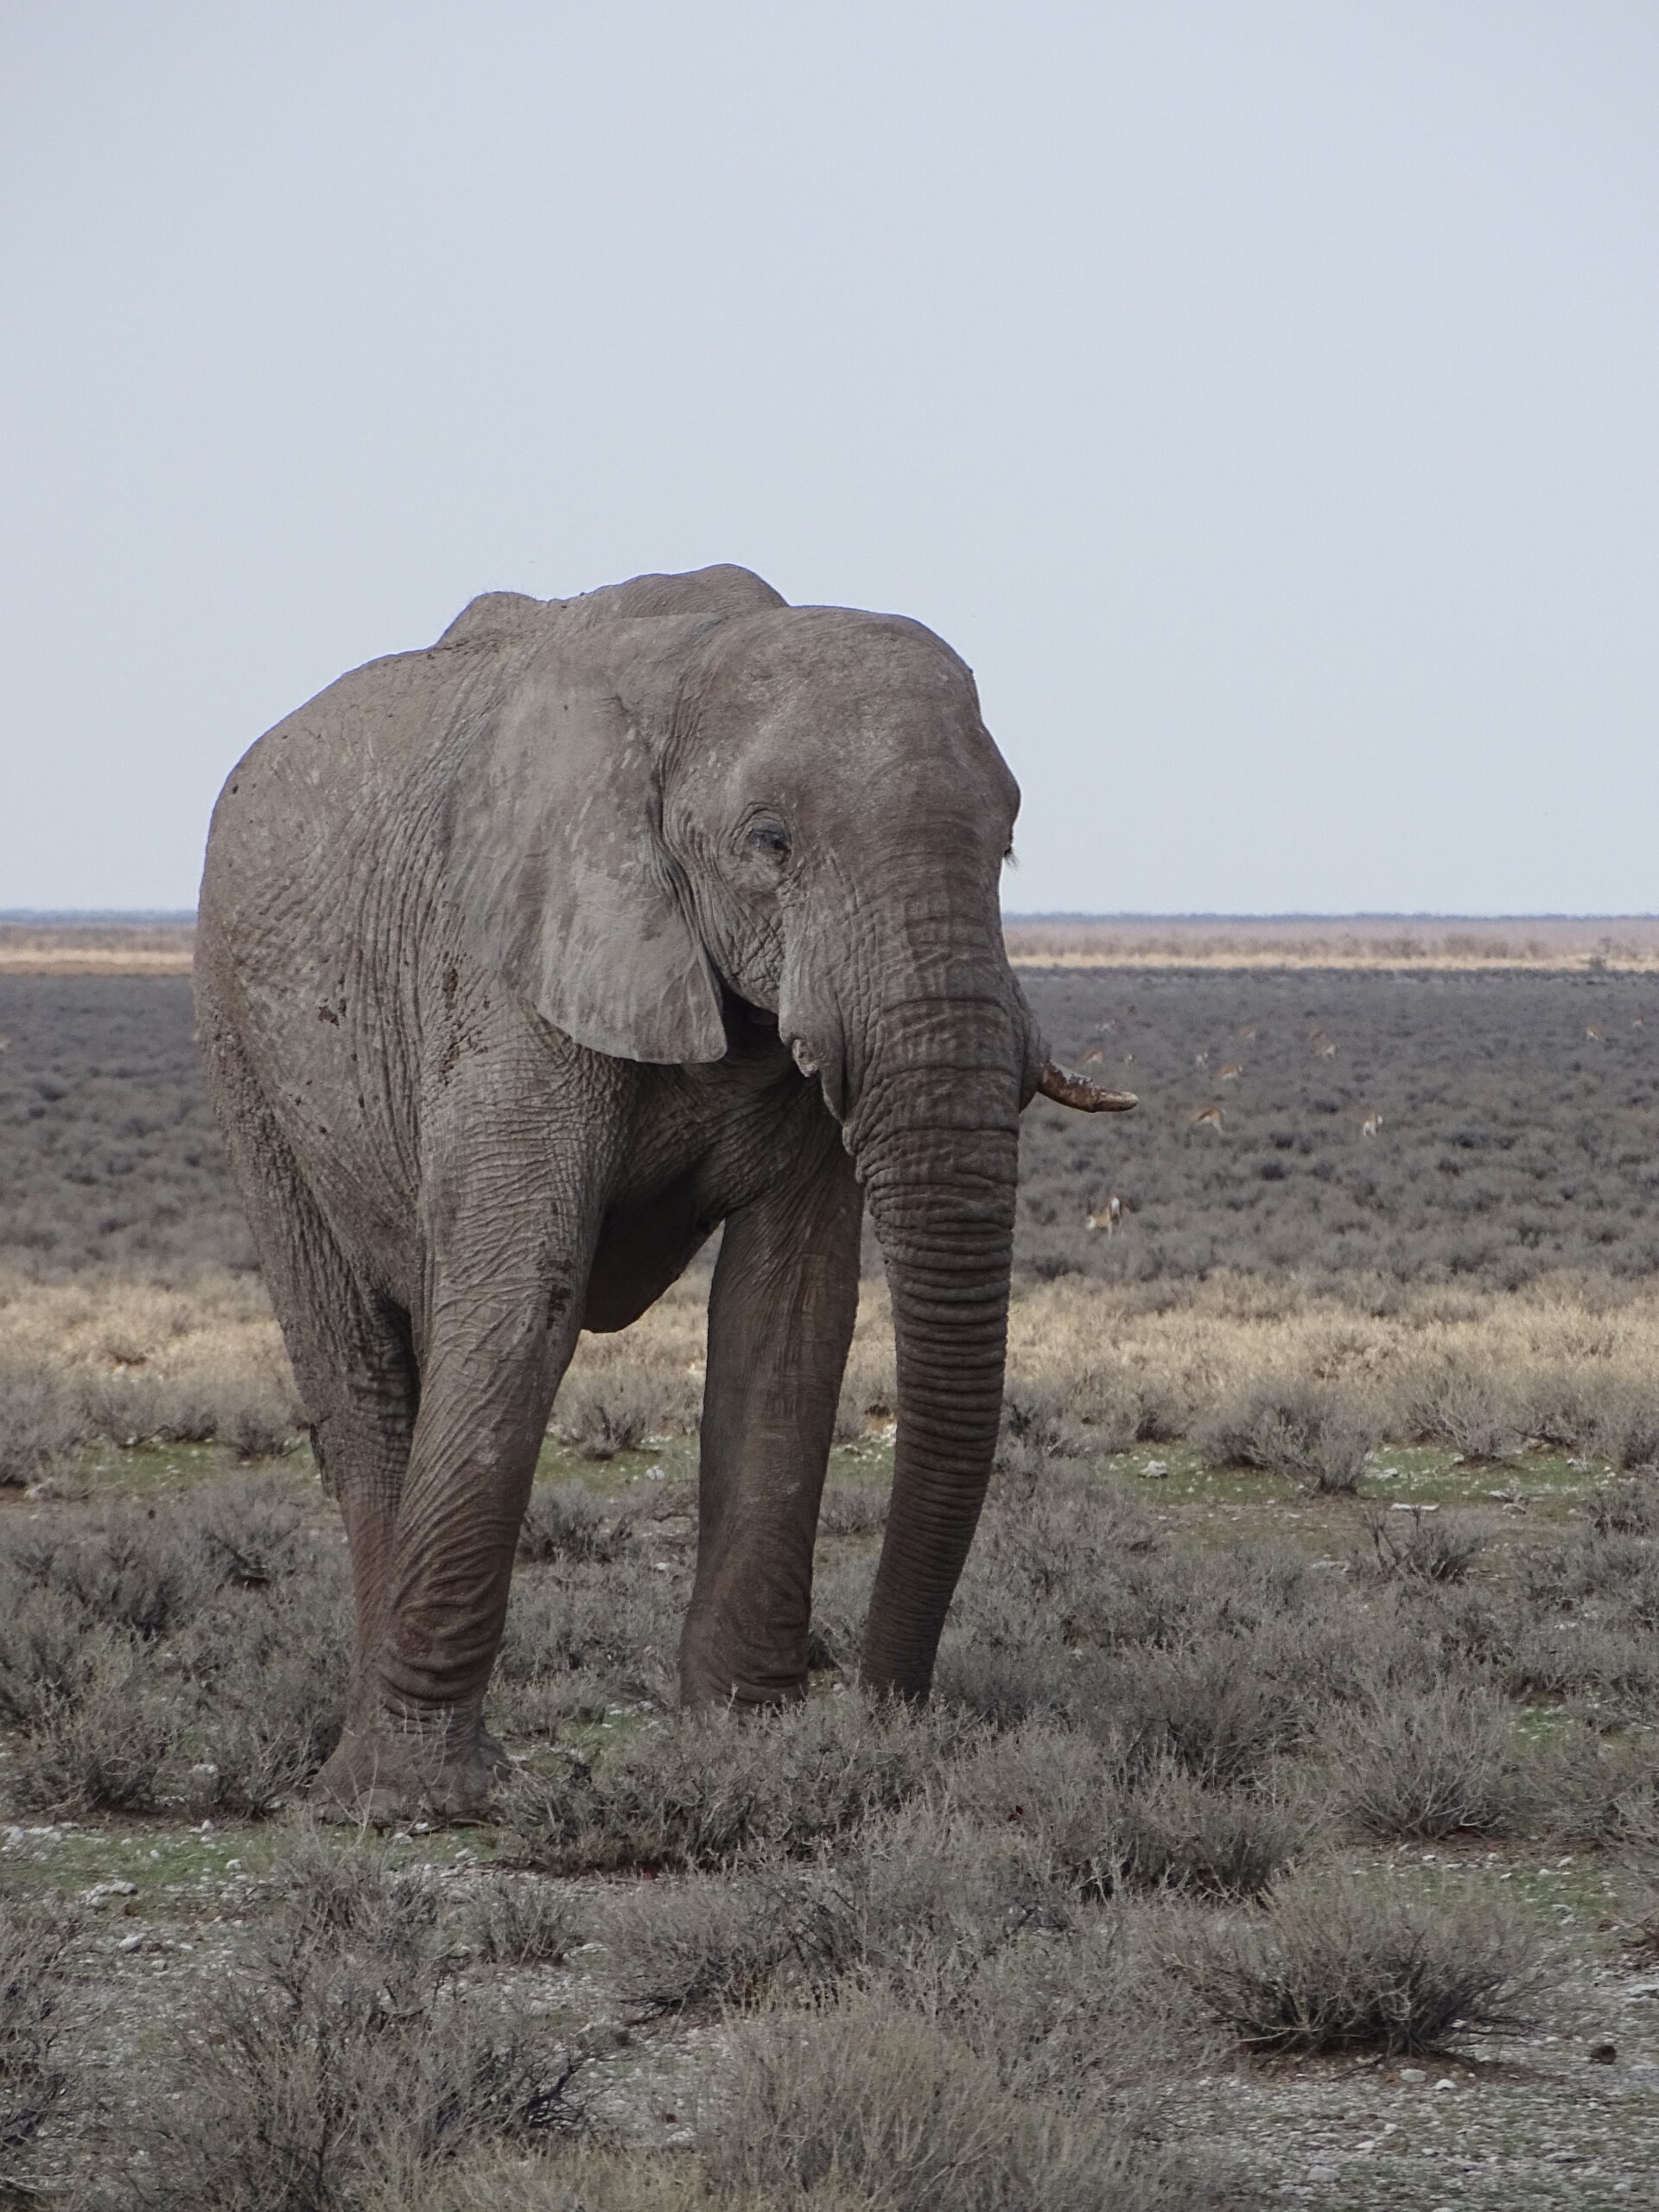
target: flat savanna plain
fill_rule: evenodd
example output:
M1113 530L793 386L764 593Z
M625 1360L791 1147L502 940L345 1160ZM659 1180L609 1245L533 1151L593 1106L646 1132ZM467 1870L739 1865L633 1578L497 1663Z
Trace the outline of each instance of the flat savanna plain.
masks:
M370 1837L312 1829L298 1799L338 1726L347 1619L341 1541L316 1479L197 1077L183 976L0 974L0 2176L16 2200L178 2208L885 2207L1599 2206L1644 2202L1659 2153L1659 974L1588 947L1552 968L1075 962L1024 972L1056 1054L1141 1095L1137 1115L1084 1120L1039 1102L1027 1116L1007 1418L997 1477L926 1713L868 1710L850 1664L883 1517L894 1399L890 1329L873 1250L819 1546L813 1694L775 1722L683 1724L671 1711L675 1640L691 1572L702 1270L630 1332L585 1343L555 1410L524 1537L492 1715L518 1768L494 1825Z

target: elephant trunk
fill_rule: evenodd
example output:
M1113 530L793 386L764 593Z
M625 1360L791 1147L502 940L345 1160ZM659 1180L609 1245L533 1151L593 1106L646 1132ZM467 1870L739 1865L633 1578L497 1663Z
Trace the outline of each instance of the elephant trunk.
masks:
M1003 1390L1021 1084L1021 1024L1007 988L990 976L983 996L965 1006L959 989L931 1006L911 1004L895 1019L904 1035L880 1037L847 1130L887 1264L897 1349L898 1420L892 1503L867 1626L862 1670L871 1684L911 1698L928 1692L944 1622L976 1527L997 1442Z

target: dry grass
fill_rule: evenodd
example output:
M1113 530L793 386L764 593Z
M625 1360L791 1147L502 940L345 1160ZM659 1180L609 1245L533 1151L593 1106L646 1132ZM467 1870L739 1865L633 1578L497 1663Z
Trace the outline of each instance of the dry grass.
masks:
M1223 1274L1150 1289L1071 1276L1022 1285L1010 1316L1008 1388L1012 1441L1062 1453L1122 1452L1140 1442L1192 1440L1212 1463L1271 1467L1327 1488L1351 1488L1378 1444L1440 1443L1473 1459L1511 1459L1532 1443L1601 1457L1618 1469L1653 1465L1659 1443L1659 1287L1567 1275L1541 1279L1514 1291L1402 1286L1380 1312L1360 1287ZM220 1440L253 1457L299 1433L300 1414L278 1334L258 1279L226 1270L177 1288L115 1278L0 1281L6 1357L0 1371L0 1480L27 1482L66 1471L83 1442ZM584 1338L552 1416L551 1432L580 1456L599 1461L696 1428L701 1396L706 1278L692 1274L623 1335ZM897 1405L890 1312L884 1284L866 1281L839 1420L843 1440L886 1429Z
M1044 967L1204 967L1281 969L1640 969L1659 965L1659 922L1651 918L1459 919L1437 917L1146 918L1089 918L1027 917L1005 922L1005 940L1015 964Z
M191 922L48 924L0 922L0 974L35 976L188 976L193 965L194 927Z

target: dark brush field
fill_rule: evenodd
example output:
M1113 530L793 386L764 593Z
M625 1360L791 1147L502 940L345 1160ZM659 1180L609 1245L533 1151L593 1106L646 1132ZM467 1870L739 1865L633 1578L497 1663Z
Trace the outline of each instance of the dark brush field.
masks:
M1024 986L1057 1053L1141 1093L1135 1115L1083 1119L1039 1101L1025 1118L1019 1258L1041 1276L1072 1270L1119 1282L1192 1278L1221 1268L1266 1274L1377 1273L1404 1282L1461 1278L1505 1288L1561 1268L1638 1279L1659 1270L1659 976L1468 970L1424 972L1026 970ZM251 1255L226 1180L196 1060L187 978L0 977L0 1249L10 1268L56 1274L103 1263L126 1271L250 1265ZM1085 1213L1116 1189L1129 1208L1123 1234L1109 1240L1084 1229ZM1219 1104L1223 1129L1190 1126L1194 1112ZM1370 1113L1382 1116L1376 1137L1360 1135Z
M1134 1117L1028 1115L1006 1433L993 1492L926 1713L870 1711L849 1664L884 1517L893 1381L883 1287L868 1284L822 1525L813 1694L772 1724L685 1726L671 1709L674 1646L693 1565L700 1273L630 1332L585 1344L556 1411L525 1531L491 1719L519 1765L494 1826L359 1837L311 1828L302 1795L338 1728L348 1620L339 1523L319 1490L196 1075L185 979L0 976L0 2207L134 2212L1598 2212L1646 2203L1659 2157L1659 976L1078 969L1026 977L1056 1052L1142 1095ZM1111 1237L1083 1221L1114 1190L1128 1208Z

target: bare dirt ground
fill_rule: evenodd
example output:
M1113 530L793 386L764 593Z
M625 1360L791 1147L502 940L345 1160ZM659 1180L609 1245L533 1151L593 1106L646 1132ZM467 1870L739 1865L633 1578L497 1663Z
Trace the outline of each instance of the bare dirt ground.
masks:
M302 1793L338 1725L347 1620L338 1520L312 1473L280 1348L202 1120L178 981L20 978L6 987L0 1319L0 2202L632 2212L632 2208L1329 2206L1356 2212L1643 2204L1659 2163L1659 1326L1643 1012L1641 976L1348 977L1304 1004L1305 981L1035 976L1038 1013L1068 1052L1135 1052L1151 1119L1135 1138L1033 1114L1001 1464L926 1716L865 1711L850 1669L890 1472L893 1376L884 1290L867 1283L819 1546L813 1694L775 1725L688 1728L671 1712L675 1640L691 1572L703 1275L694 1272L633 1332L586 1342L555 1411L527 1529L491 1715L518 1770L495 1825L360 1837L309 1830ZM1220 1139L1177 1111L1224 1042L1248 1065ZM1358 1112L1385 1078L1397 1146L1359 1135ZM1083 1218L1121 1180L1136 1201L1110 1236Z

